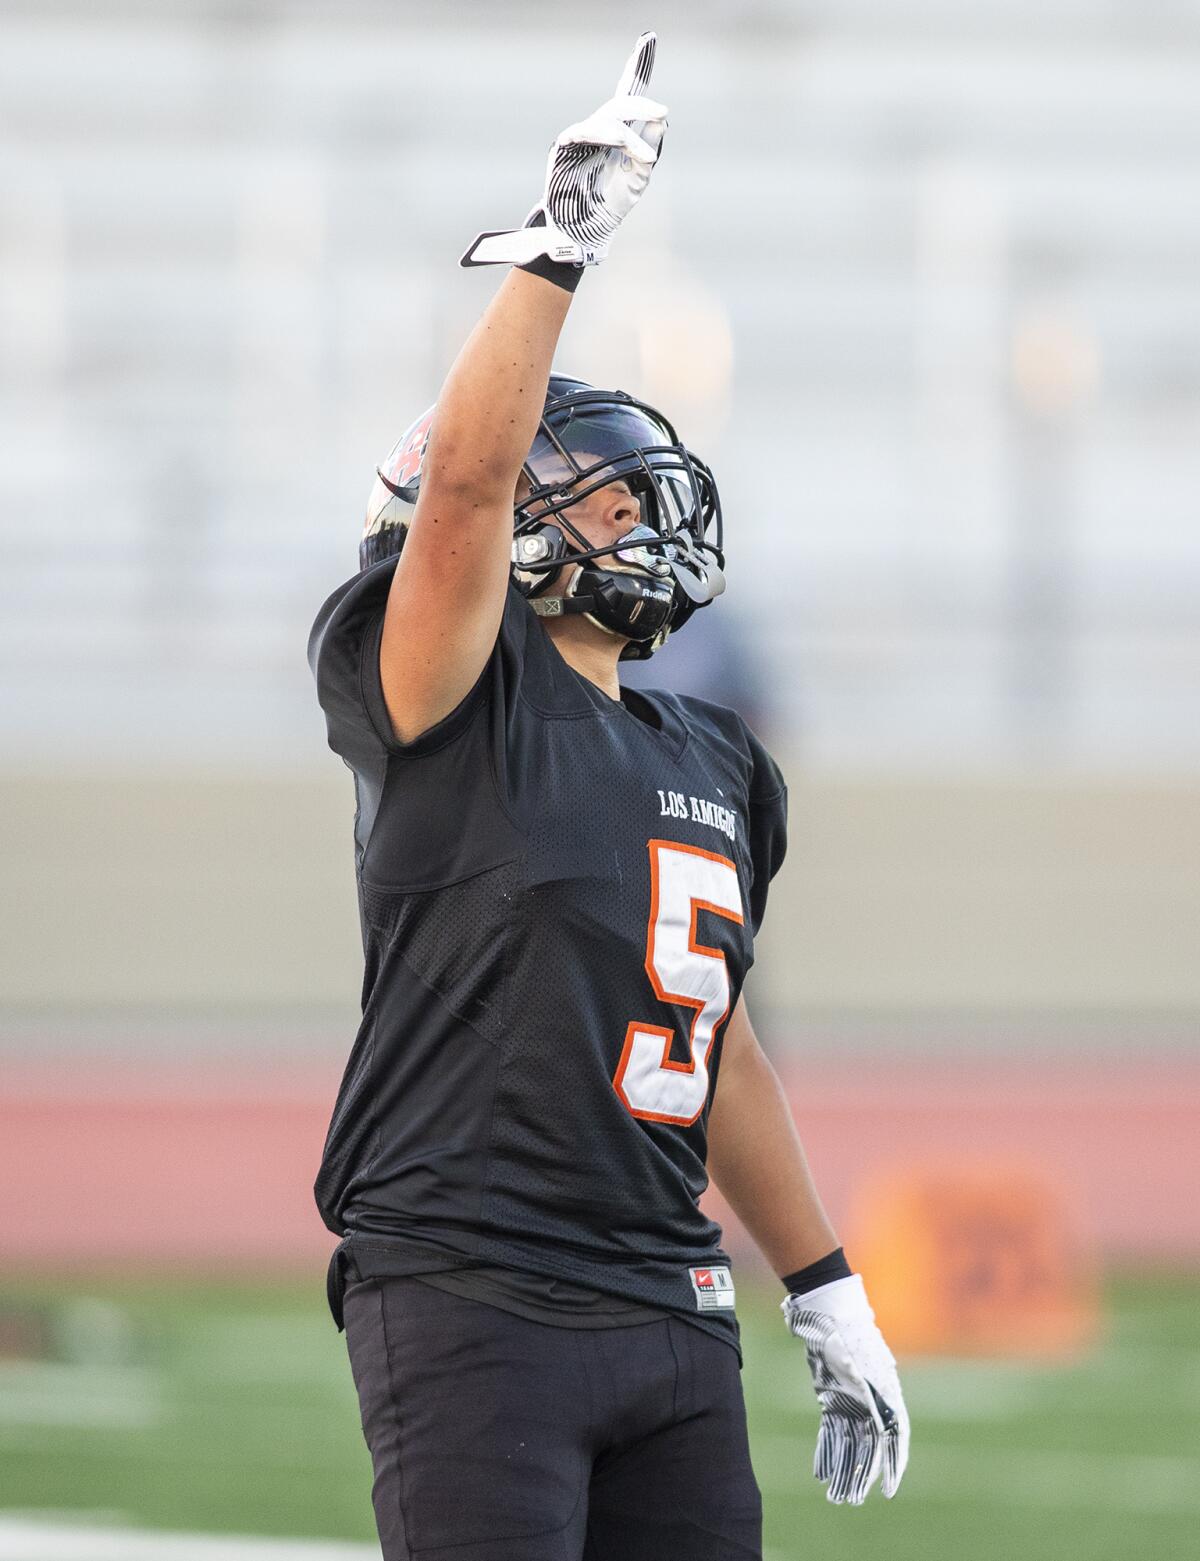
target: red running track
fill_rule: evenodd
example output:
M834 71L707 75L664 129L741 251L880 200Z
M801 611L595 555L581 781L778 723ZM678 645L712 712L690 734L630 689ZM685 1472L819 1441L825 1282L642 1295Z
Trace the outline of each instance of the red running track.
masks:
M237 1264L262 1271L311 1266L332 1244L311 1203L311 1187L337 1082L334 1069L221 1064L221 1068L121 1062L107 1066L75 1063L6 1065L0 1118L0 1249L10 1270L135 1264L209 1270ZM1081 1239L1105 1255L1191 1263L1200 1251L1200 1058L1160 1058L1136 1064L1087 1058L959 1058L935 1056L812 1058L788 1070L787 1083L818 1180L835 1219L845 1216L862 1181L904 1169L1007 1164L1046 1175L1074 1216ZM742 1245L731 1220L730 1241Z

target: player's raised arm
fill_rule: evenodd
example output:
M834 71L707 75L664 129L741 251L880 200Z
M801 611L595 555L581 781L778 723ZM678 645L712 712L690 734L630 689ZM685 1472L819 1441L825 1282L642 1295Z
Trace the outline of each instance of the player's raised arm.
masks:
M453 710L471 689L492 650L503 613L511 558L515 489L542 412L552 359L581 267L604 259L612 236L644 190L661 148L667 110L641 95L654 60L654 34L641 35L611 101L560 135L551 148L545 192L521 230L479 235L463 258L463 265L512 264L511 270L455 361L439 395L421 472L419 497L391 586L379 656L382 687L396 737L410 742Z

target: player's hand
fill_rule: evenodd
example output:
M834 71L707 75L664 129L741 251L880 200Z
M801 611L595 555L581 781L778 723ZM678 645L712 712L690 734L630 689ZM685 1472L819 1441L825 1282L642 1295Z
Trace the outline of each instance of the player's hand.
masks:
M822 1415L814 1460L814 1476L826 1484L829 1502L861 1504L879 1476L884 1497L894 1496L908 1461L910 1426L893 1357L877 1327L860 1276L853 1274L801 1295L789 1295L781 1305L792 1333L804 1340Z
M556 262L586 265L603 261L618 227L643 194L659 156L667 122L667 108L643 95L653 68L657 34L648 31L639 36L611 99L585 119L561 132L550 149L544 194L520 230L479 234L460 261L463 267L497 263L524 264L544 254Z

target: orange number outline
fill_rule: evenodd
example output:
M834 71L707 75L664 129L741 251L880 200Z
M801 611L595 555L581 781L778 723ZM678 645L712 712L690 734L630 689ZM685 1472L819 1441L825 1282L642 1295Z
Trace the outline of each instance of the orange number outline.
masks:
M652 839L648 843L650 861L651 891L644 966L655 994L662 1003L674 1003L694 1010L688 1034L688 1061L671 1061L669 1052L675 1029L646 1022L631 1021L627 1028L621 1055L613 1080L615 1090L624 1105L637 1118L688 1127L698 1119L704 1108L704 1100L691 1118L635 1108L624 1091L623 1080L636 1034L660 1035L664 1041L660 1068L693 1075L696 1067L695 1029L707 1000L667 991L660 980L654 963L655 939L659 908L659 850L668 850L705 858L729 868L736 874L736 864L724 855L675 841ZM727 966L725 952L699 943L697 939L698 912L707 911L740 925L744 925L744 914L691 897L688 952L717 959ZM714 1022L708 1048L710 1056L722 1026L728 1019L732 1004L732 982L726 978L729 999L723 1012Z

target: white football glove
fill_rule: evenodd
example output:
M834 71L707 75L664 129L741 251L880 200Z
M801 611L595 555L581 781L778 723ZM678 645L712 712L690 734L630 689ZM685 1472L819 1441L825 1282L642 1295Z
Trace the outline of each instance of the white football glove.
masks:
M587 118L563 131L551 146L544 194L520 230L480 233L459 261L463 267L500 263L523 265L544 254L558 263L597 264L606 257L612 237L645 190L661 150L668 112L664 106L641 95L649 80L655 57L656 33L641 33L622 73L614 97Z
M792 1333L805 1341L808 1361L822 1413L814 1461L814 1477L826 1483L829 1502L861 1504L880 1474L882 1494L890 1499L897 1491L908 1460L910 1426L893 1357L878 1329L859 1274L833 1281L803 1295L788 1295L781 1305Z

